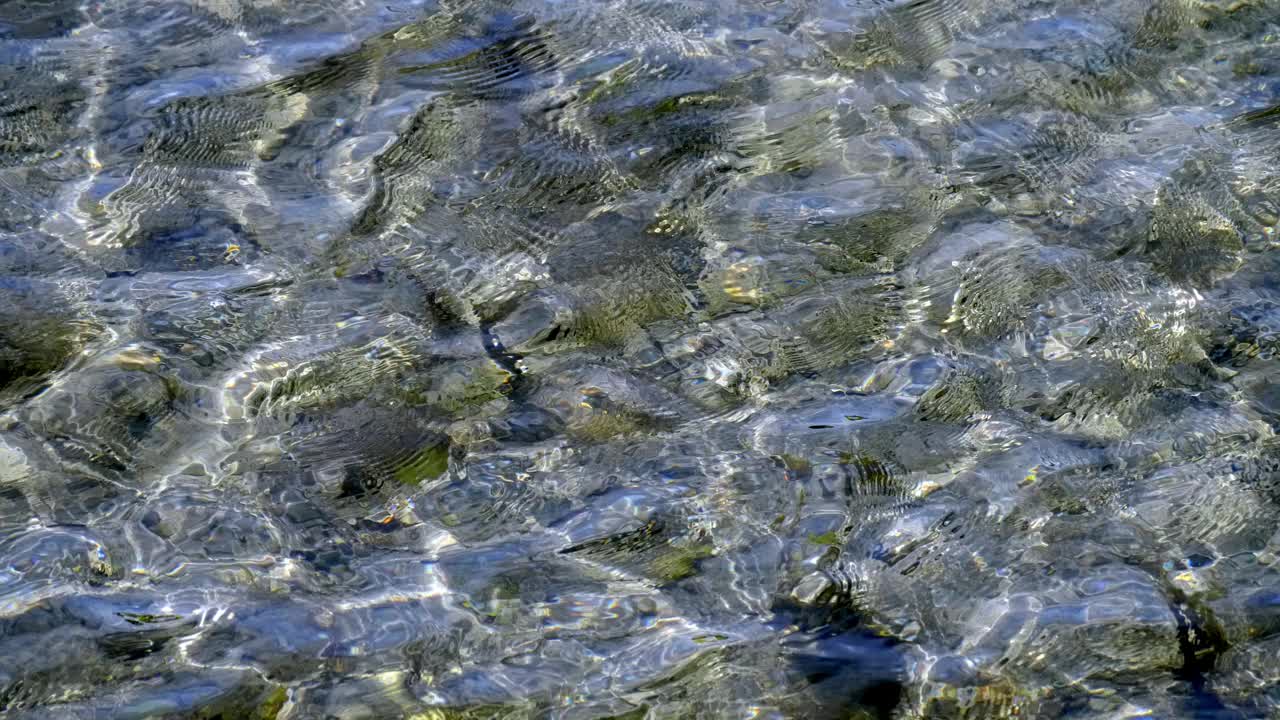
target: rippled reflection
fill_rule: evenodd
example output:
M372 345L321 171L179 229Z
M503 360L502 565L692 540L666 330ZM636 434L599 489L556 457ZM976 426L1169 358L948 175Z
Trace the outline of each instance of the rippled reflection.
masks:
M1280 294L1275 234L1280 218L1280 3L1275 0L707 0L383 0L30 0L0 4L0 714L7 718L563 718L1264 718L1280 713Z

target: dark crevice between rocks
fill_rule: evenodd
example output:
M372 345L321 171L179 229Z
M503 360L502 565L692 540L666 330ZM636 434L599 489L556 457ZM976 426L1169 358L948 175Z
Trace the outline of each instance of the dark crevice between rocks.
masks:
M1175 590L1169 605L1177 621L1177 636L1183 664L1173 672L1175 677L1189 685L1190 695L1188 699L1196 716L1209 716L1227 718L1236 716L1215 693L1212 687L1211 676L1216 667L1218 660L1229 648L1223 629L1209 609L1196 607L1196 603L1187 599L1184 594Z
M510 383L511 391L508 396L514 398L519 396L525 377L519 363L523 356L508 351L499 339L492 331L493 323L485 323L480 326L480 330L485 351L494 362L511 374Z
M1228 644L1221 629L1211 615L1198 611L1183 598L1175 598L1171 604L1171 608L1178 623L1178 639L1183 662L1182 666L1175 671L1176 676L1198 688L1203 687L1207 681L1207 675L1213 672L1219 657L1228 649Z
M776 598L772 608L775 624L787 632L780 641L792 672L802 675L810 691L806 718L849 718L885 720L899 716L899 708L905 697L906 666L900 640L878 634L866 627L862 613L851 597L837 591L816 605L798 603L790 598Z

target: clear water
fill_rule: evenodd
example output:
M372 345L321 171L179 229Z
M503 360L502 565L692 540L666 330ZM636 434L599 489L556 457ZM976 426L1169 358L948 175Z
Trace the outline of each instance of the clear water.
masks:
M416 1L412 0L31 0L0 3L0 714L7 718L565 718L1266 718L1280 712L1280 251L1280 3L1275 0L611 0Z

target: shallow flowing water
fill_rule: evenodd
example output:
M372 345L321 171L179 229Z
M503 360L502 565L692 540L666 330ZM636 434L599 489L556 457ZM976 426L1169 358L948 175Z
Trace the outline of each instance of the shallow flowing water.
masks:
M431 719L460 718L1264 718L1280 712L1280 111L1280 0L476 0L29 0L0 3L0 715L9 718Z

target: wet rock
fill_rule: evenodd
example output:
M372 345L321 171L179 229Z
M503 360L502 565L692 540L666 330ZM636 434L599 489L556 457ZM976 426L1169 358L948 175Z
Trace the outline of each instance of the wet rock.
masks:
M0 397L7 404L40 391L51 375L72 361L77 353L96 335L96 325L76 309L55 284L10 277L0 279L0 332Z

